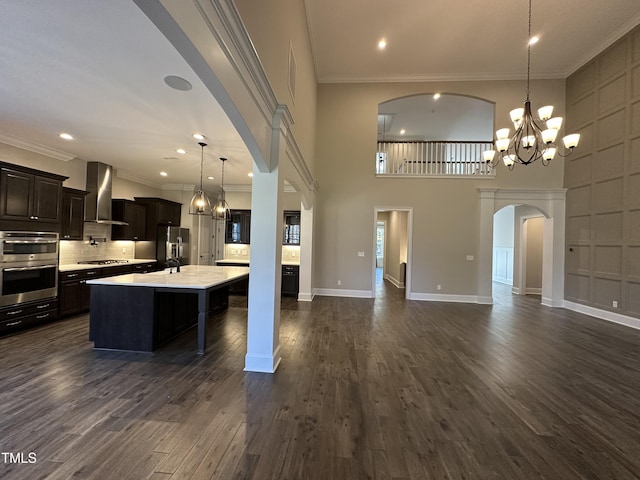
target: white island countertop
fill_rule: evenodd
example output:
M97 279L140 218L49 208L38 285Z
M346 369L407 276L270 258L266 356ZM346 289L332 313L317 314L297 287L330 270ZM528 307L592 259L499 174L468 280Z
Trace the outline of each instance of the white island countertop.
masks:
M187 289L207 289L249 276L249 267L225 266L191 265L181 266L181 271L177 273L175 267L161 271L142 274L128 274L89 280L85 283L91 285L118 286L138 286L145 287ZM169 274L170 270L174 272Z

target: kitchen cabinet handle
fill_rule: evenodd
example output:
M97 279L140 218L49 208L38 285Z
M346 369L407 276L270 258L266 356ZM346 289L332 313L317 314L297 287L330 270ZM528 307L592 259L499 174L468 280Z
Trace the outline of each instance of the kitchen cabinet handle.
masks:
M3 243L10 244L54 244L58 242L55 240L42 240L38 239L24 240L10 240L8 239L3 241ZM30 218L36 219L39 217L31 217Z
M5 313L7 314L5 315L15 315L19 314L23 312L22 308L21 310L17 310Z
M51 314L47 313L45 314L36 316L37 319L41 319L46 318Z
M69 278L73 278L78 276L78 274L67 274L66 277Z
M56 266L54 265L42 265L44 266L26 267L6 268L5 267L4 271L9 272L18 271L22 271L39 270L44 269L53 268Z
M49 303L47 304L43 305L39 305L35 307L38 309L42 309L47 308L51 305Z
M22 323L22 320L19 320L14 322L8 323L6 325L7 327L14 326L18 325Z

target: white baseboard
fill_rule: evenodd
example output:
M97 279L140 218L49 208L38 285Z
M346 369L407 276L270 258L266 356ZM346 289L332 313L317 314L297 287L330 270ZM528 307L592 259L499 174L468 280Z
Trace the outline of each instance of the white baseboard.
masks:
M480 303L477 296L469 295L436 294L418 293L409 293L408 299L412 300L429 301L443 302L466 303ZM486 299L491 297L482 297L486 302Z
M640 329L640 319L593 307L572 302L565 300L564 303L564 308L598 318L607 321L619 324L636 329Z
M297 300L300 301L307 302L311 302L313 299L315 295L315 293L313 292L311 293L299 293L298 296Z
M526 294L537 295L541 295L542 293L542 288L538 288L528 287L526 289Z
M402 282L396 279L390 275L389 274L385 274L384 277L385 280L387 280L395 286L395 287L400 288L405 288L404 282Z
M489 296L478 296L477 299L477 303L480 304L486 304L491 305L495 302L493 302L493 297Z
M350 297L361 298L374 298L373 291L357 290L335 289L318 288L314 290L314 294L320 296Z
M274 373L278 367L281 360L280 351L280 346L278 346L272 355L252 354L247 353L245 357L245 366L244 371L263 373Z
M519 287L512 287L512 293L518 295L522 294L521 293L521 291Z

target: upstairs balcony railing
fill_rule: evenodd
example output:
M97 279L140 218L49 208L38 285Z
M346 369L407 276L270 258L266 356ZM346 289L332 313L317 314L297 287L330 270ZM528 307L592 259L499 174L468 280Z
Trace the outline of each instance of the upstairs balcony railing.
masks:
M378 142L378 148L376 158L376 176L431 177L476 177L495 178L495 169L483 161L483 152L494 148L492 141L415 141L413 142Z

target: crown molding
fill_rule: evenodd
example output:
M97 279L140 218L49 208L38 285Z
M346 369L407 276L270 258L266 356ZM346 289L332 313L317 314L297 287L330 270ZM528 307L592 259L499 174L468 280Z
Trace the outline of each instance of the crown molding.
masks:
M0 142L15 147L41 155L61 161L69 161L77 157L72 154L30 141L23 139L4 133L0 132Z
M127 170L116 169L116 175L117 177L151 187L159 189L163 188L161 184L158 184L131 174Z
M477 81L503 81L526 80L526 73L471 73L449 74L431 74L391 75L380 75L360 77L349 77L329 76L321 77L317 82L321 84L344 83L350 84L357 83L410 83L433 82L454 82ZM563 79L567 76L566 72L560 71L556 72L552 72L532 74L530 79L535 80Z
M632 17L619 28L610 33L605 40L578 59L573 64L567 71L565 75L565 78L571 75L584 66L631 31L640 24L640 13L639 13Z
M161 188L164 191L176 191L189 192L193 193L195 189L195 185L193 184L165 184L167 185L162 185Z
M233 184L231 185L225 185L224 191L227 192L252 193L252 185L247 185ZM295 193L296 189L291 185L285 182L283 190L286 193Z

